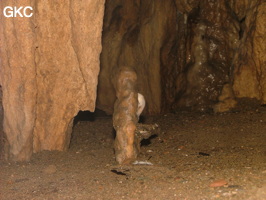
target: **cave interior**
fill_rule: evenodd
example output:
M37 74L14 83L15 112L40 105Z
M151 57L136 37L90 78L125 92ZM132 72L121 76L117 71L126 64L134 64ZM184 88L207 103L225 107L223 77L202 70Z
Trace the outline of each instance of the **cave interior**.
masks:
M0 108L0 148L2 162L19 161L37 162L37 156L48 153L40 165L49 158L57 160L60 156L56 150L77 156L77 162L89 163L84 157L97 158L97 166L122 164L157 165L181 171L187 171L211 169L223 170L233 168L240 173L243 167L252 167L256 173L264 171L260 178L258 188L266 188L262 180L265 175L265 159L266 95L266 2L260 0L248 1L224 0L220 1L206 0L171 0L167 1L151 0L103 0L86 4L85 2L75 3L71 1L64 5L57 3L52 4L39 3L35 5L36 13L34 19L3 19L1 33L1 47ZM138 140L134 130L147 131L146 125L151 126L153 131L155 123L159 129ZM138 107L138 92L145 97L145 106L140 116L136 115ZM128 177L127 172L111 168L111 172ZM61 17L55 18L54 10L60 11ZM2 1L1 8L5 6L8 1ZM168 170L166 174L172 177L172 171ZM263 193L256 190L258 197ZM81 12L78 6L84 6ZM153 167L153 173L159 173ZM136 172L132 169L133 178Z

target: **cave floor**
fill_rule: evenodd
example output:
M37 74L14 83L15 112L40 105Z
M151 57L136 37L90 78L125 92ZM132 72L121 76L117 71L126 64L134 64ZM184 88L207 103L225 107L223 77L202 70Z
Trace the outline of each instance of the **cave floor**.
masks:
M160 125L160 132L157 136L143 143L142 150L138 160L150 162L154 165L142 165L120 166L115 162L113 148L113 133L111 117L100 117L92 121L79 121L75 126L70 149L66 152L50 152L46 151L35 154L30 162L16 163L0 162L0 200L18 200L34 200L56 200L73 199L77 200L96 199L148 199L152 200L159 199L235 199L239 200L248 199L261 200L266 198L266 107L259 107L258 109L222 114L209 114L182 112L175 114L169 114L159 117L148 117L144 123L156 123Z

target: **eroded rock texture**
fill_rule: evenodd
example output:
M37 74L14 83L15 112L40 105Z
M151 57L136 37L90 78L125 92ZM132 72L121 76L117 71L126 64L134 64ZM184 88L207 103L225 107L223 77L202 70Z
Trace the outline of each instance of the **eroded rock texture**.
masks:
M176 106L181 107L188 107L197 110L207 110L217 99L225 83L230 81L229 72L230 74L230 67L236 46L238 37L238 32L235 26L236 20L230 14L226 5L226 1L221 1L217 2L211 1L199 1L199 5L193 9L191 11L188 15L187 22L188 26L187 27L190 38L186 39L187 44L186 55L185 54L186 59L185 70L184 74L186 83L186 88L183 93L180 94L180 97L177 96L178 100Z
M129 66L136 70L138 78L138 92L144 95L147 104L144 112L149 113L159 113L161 110L161 103L162 87L161 83L162 77L161 59L164 66L171 68L174 64L174 54L171 54L171 49L174 44L173 40L176 28L175 22L176 18L176 11L174 1L161 1L147 0L143 1L121 0L107 0L103 32L103 49L101 57L101 70L99 80L97 106L107 112L112 113L112 106L115 100L115 94L114 89L110 81L110 74L112 74L112 70L121 66ZM171 77L167 77L166 82ZM171 62L168 66L167 62ZM162 56L161 51L164 52ZM165 74L169 73L164 71Z
M3 90L4 124L4 131L7 137L9 148L8 154L12 160L29 160L33 151L36 152L43 150L65 150L69 144L73 119L79 110L85 110L94 111L99 69L99 57L101 50L101 37L104 6L105 0L96 1L92 0L82 1L40 1L28 0L14 1L4 0L0 2L1 10L6 6L22 6L31 5L34 10L34 17L30 18L1 18L1 50L0 54L1 58L1 67L0 84Z
M232 8L236 13L240 23L240 33L239 47L237 50L236 56L234 64L235 67L234 72L234 83L233 87L236 97L244 97L255 98L261 101L262 105L266 103L266 45L265 47L266 39L266 1L254 0L256 1L243 1L240 5L236 5L236 1L232 1Z
M113 117L113 125L116 131L115 148L116 159L119 164L128 164L136 159L138 153L137 150L138 150L134 144L134 139L135 135L136 127L138 120L137 112L138 106L137 82L137 77L136 73L132 68L128 67L120 67L116 72L117 75L114 77L113 81L115 88L117 100L115 101Z
M0 46L1 64L0 83L2 87L3 97L2 101L4 110L4 115L3 128L7 138L9 148L9 152L5 152L10 156L11 159L18 160L29 160L30 157L33 150L33 131L36 118L36 97L37 93L36 78L36 69L34 57L35 45L34 25L31 18L7 18L1 17L0 33L1 35ZM5 6L15 6L13 1L0 1L1 9L2 11ZM25 0L20 1L21 5L30 5L30 1Z
M2 99L2 89L0 85L0 161L3 157L4 159L4 142L5 140L3 128L3 114Z
M104 24L103 39L103 50L101 58L101 68L98 95L98 107L112 114L112 106L115 100L115 92L110 80L113 69L123 65L134 68L138 76L138 84L139 92L143 94L146 100L145 114L173 111L181 109L188 109L204 111L210 110L224 97L223 89L233 92L229 101L222 101L221 111L229 110L235 103L235 98L244 97L256 98L265 103L265 40L265 1L257 0L247 0L243 1L229 0L214 1L210 0L171 0L167 1L145 0L132 1L128 0L107 0Z

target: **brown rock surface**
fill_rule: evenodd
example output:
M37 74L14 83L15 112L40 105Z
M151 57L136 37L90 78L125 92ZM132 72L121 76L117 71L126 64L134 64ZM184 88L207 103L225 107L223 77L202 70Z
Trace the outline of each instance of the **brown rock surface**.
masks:
M257 0L255 1L250 1L245 3L241 8L247 12L240 12L239 17L242 17L241 25L243 34L243 36L240 41L239 47L237 52L235 64L234 81L233 87L236 97L244 97L255 98L261 101L262 105L266 103L266 49L265 45L266 39L266 15L265 11L266 7L266 2Z
M173 78L167 77L172 75L170 70L175 70L170 67L174 65L174 56L172 48L175 44L173 41L176 29L175 21L176 9L173 1L158 1L150 0L140 1L124 0L116 1L106 0L106 7L103 31L103 51L101 55L101 69L99 79L97 106L98 107L112 114L112 106L115 100L115 94L114 89L110 81L110 77L114 69L123 65L132 67L136 72L139 78L137 83L139 91L138 92L144 95L147 104L144 113L159 113L161 110L161 94L162 96L161 86L162 74L165 74L163 84L166 85ZM164 66L171 68L169 69L161 70L161 59Z
M10 156L11 159L18 160L29 160L33 149L33 132L36 116L36 97L37 93L36 78L36 69L34 57L35 46L34 45L35 39L34 30L34 26L32 22L32 18L6 18L2 17L1 21L0 30L1 38L0 43L1 49L0 47L1 64L0 83L2 87L3 97L4 119L3 125L4 131L7 137L9 148L9 152L5 152ZM0 1L0 8L2 11L5 6L15 6L13 1ZM29 5L31 1L24 0L20 1L21 5Z
M113 125L116 131L115 148L116 159L119 164L128 164L136 159L138 153L137 149L134 145L134 141L136 126L138 118L137 115L138 101L136 89L137 76L135 71L128 67L121 67L117 72L117 76L115 76L113 80L116 92L117 100L115 101L113 117Z
M229 78L231 59L232 60L238 37L238 31L236 26L233 25L237 22L230 13L227 8L226 1L215 2L206 0L204 1L200 1L199 6L193 9L188 13L187 22L187 33L190 37L185 38L186 42L186 55L185 53L186 60L184 70L184 89L177 97L177 101L175 104L175 108L182 108L186 107L195 110L205 110L210 109L213 102L217 101L218 97L221 92L224 83L230 82L230 76ZM182 88L178 88L179 84L176 88L182 91Z
M222 91L218 99L219 101L218 103L213 106L213 111L216 113L229 111L230 110L236 106L237 102L235 99L235 98L231 84L225 84L223 87Z
M65 150L69 144L73 119L79 110L87 110L94 111L95 106L97 79L99 68L99 57L101 50L101 35L104 6L104 0L98 1L64 1L64 3L52 1L29 1L19 1L20 5L34 5L34 17L30 18L2 18L1 23L1 50L0 54L2 61L0 83L3 89L4 125L4 130L7 136L10 149L8 153L13 160L28 160L32 152L36 152L42 150ZM0 1L1 11L7 4L11 6L11 1Z
M67 149L70 141L70 135L72 128L72 120L79 110L87 110L94 111L94 104L96 97L96 92L97 78L99 70L99 55L101 51L101 47L100 43L104 1L82 1L78 3L74 0L64 4L60 3L48 4L45 2L38 2L36 9L40 13L45 6L47 15L38 14L36 17L37 24L36 31L37 43L38 47L36 51L37 79L38 94L37 99L38 104L37 109L37 117L36 126L34 132L34 150L37 151L44 149L50 150L55 149L60 150ZM58 11L62 17L57 20Z
M186 108L194 110L209 110L216 104L225 84L231 84L236 97L247 97L260 99L265 104L265 80L264 76L265 66L265 20L265 1L256 0L252 1L247 0L243 1L225 0L215 2L211 0L196 1L178 0L160 2L152 0L139 1L121 0L113 1L107 0L105 15L103 37L103 51L101 57L101 68L99 83L97 107L112 114L112 106L115 100L115 92L110 80L111 72L121 65L132 66L138 75L138 82L139 92L143 94L147 103L144 113L151 114Z
M3 123L3 114L2 99L2 88L0 85L0 159L4 158L4 143L5 137L4 139Z

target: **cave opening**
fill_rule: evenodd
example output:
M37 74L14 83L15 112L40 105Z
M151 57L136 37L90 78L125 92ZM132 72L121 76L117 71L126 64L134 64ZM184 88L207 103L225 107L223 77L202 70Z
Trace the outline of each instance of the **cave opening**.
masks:
M115 136L115 132L112 125L112 116L101 110L96 108L94 112L86 111L80 111L76 116L74 119L73 126L73 130L71 136L70 147L69 145L70 150L75 149L79 149L80 146L85 146L85 149L89 149L93 146L98 146L100 149L101 145L109 145L109 147L111 147L113 143Z
M111 115L105 114L107 113L102 110L96 108L94 112L86 111L79 111L77 115L75 116L73 125L75 126L78 122L83 121L92 121L92 122L96 120L98 118L111 117Z

